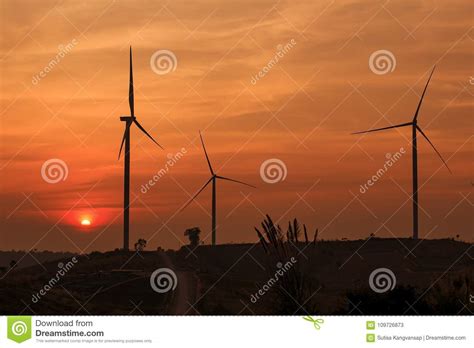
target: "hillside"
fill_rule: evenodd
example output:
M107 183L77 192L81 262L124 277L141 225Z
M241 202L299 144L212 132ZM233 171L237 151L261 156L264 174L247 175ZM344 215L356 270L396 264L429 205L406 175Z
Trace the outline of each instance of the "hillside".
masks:
M43 314L299 314L305 313L342 314L469 314L474 309L469 300L473 292L474 258L473 244L450 240L372 239L368 240L346 241L322 241L315 243L292 243L289 258L294 257L295 262L280 279L268 286L269 281L289 260L277 260L270 254L266 254L260 244L242 244L198 247L193 251L185 247L178 251L108 252L77 256L77 262L37 301L31 299L58 273L58 261L64 267L71 260L71 256L45 263L46 270L37 265L12 270L0 282L0 306L3 314L32 313ZM177 289L164 293L154 292L150 284L150 276L157 268L171 268L177 276ZM371 272L379 268L388 268L395 276L393 288L383 293L374 292L368 285ZM268 289L255 300L255 296L266 284Z

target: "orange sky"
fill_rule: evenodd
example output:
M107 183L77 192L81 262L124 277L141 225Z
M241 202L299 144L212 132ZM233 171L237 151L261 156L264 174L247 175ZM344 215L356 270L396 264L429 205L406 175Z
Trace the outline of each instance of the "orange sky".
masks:
M218 182L218 242L254 242L254 229L268 212L284 226L294 216L307 224L312 232L318 226L322 238L364 238L375 231L379 237L411 236L411 169L410 132L409 128L362 136L348 135L354 131L410 121L431 67L437 65L418 122L447 161L453 172L451 176L424 140L419 139L420 213L420 237L436 238L460 236L465 240L473 241L471 210L473 58L472 6L469 1L359 1L162 1L1 1L1 217L1 249L39 249L79 251L106 250L122 246L122 161L116 160L124 126L118 116L128 114L128 45L134 46L135 110L142 125L166 148L162 152L136 129L132 129L132 182L131 241L147 238L149 249L178 247L187 242L183 234L186 228L200 226L209 243L211 190L207 190L181 214L176 211L210 177L197 134L202 129L212 162L219 173L259 186L256 190L226 182ZM260 164L271 157L282 160L287 168L286 180L273 184L265 183L260 176ZM40 176L43 162L57 158L67 163L68 178L52 185ZM176 70L161 76L150 67L150 57L158 50L171 50L177 58ZM377 50L389 50L397 60L393 72L377 75L369 67L369 57ZM403 146L408 152L365 194L358 189L384 165L387 153L396 153ZM139 188L165 166L168 154L174 155L184 147L187 153L145 194ZM67 44L74 47L37 83L31 82ZM282 47L293 42L291 49L255 83L253 79ZM81 217L92 218L92 226L80 227Z

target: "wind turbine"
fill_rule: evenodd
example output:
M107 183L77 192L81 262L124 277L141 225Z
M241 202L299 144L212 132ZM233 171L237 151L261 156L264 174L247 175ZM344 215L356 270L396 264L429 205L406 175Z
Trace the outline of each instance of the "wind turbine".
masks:
M129 87L129 96L130 116L121 116L120 120L125 123L125 129L120 148L118 157L120 160L121 152L125 143L124 170L124 202L123 225L123 230L124 234L123 239L123 249L129 251L129 216L130 194L130 127L134 124L149 138L162 149L164 148L154 140L152 136L148 133L136 119L134 111L134 94L133 81L132 58L132 49L130 46L130 64Z
M211 176L210 178L192 198L185 204L181 210L183 210L204 190L208 184L212 182L212 246L216 245L216 185L217 179L221 179L245 185L251 187L255 188L255 186L248 184L244 182L229 178L221 176L216 174L213 169L208 155L206 150L201 132L199 132L200 138L205 155L209 168Z
M352 133L353 134L359 134L379 131L408 126L412 126L412 154L413 192L413 239L418 239L418 165L417 142L417 130L425 138L437 154L450 173L452 173L444 159L423 131L418 124L418 115L428 86L436 66L435 66L431 72L420 99L412 121L396 125Z

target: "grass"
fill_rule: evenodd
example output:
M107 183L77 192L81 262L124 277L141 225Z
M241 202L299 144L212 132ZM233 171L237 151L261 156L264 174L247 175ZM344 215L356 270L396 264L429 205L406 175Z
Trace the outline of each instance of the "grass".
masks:
M275 265L284 265L291 260L295 260L292 267L287 271L277 284L277 288L279 308L278 312L282 314L302 314L315 313L316 309L311 299L318 288L316 282L312 279L306 276L302 270L306 261L302 252L310 244L308 239L307 228L303 224L304 242L300 242L302 231L299 222L295 219L289 222L286 234L279 225L274 223L270 216L266 214L266 219L261 224L262 232L257 228L255 228L258 237L267 257L267 266L270 278L275 270ZM317 231L316 229L314 240L316 242Z

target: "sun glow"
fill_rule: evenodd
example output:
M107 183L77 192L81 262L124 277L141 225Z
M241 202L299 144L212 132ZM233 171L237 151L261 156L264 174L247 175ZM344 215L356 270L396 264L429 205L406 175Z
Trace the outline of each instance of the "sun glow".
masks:
M86 226L92 225L91 224L91 220L86 218L85 218L81 220L81 225Z

